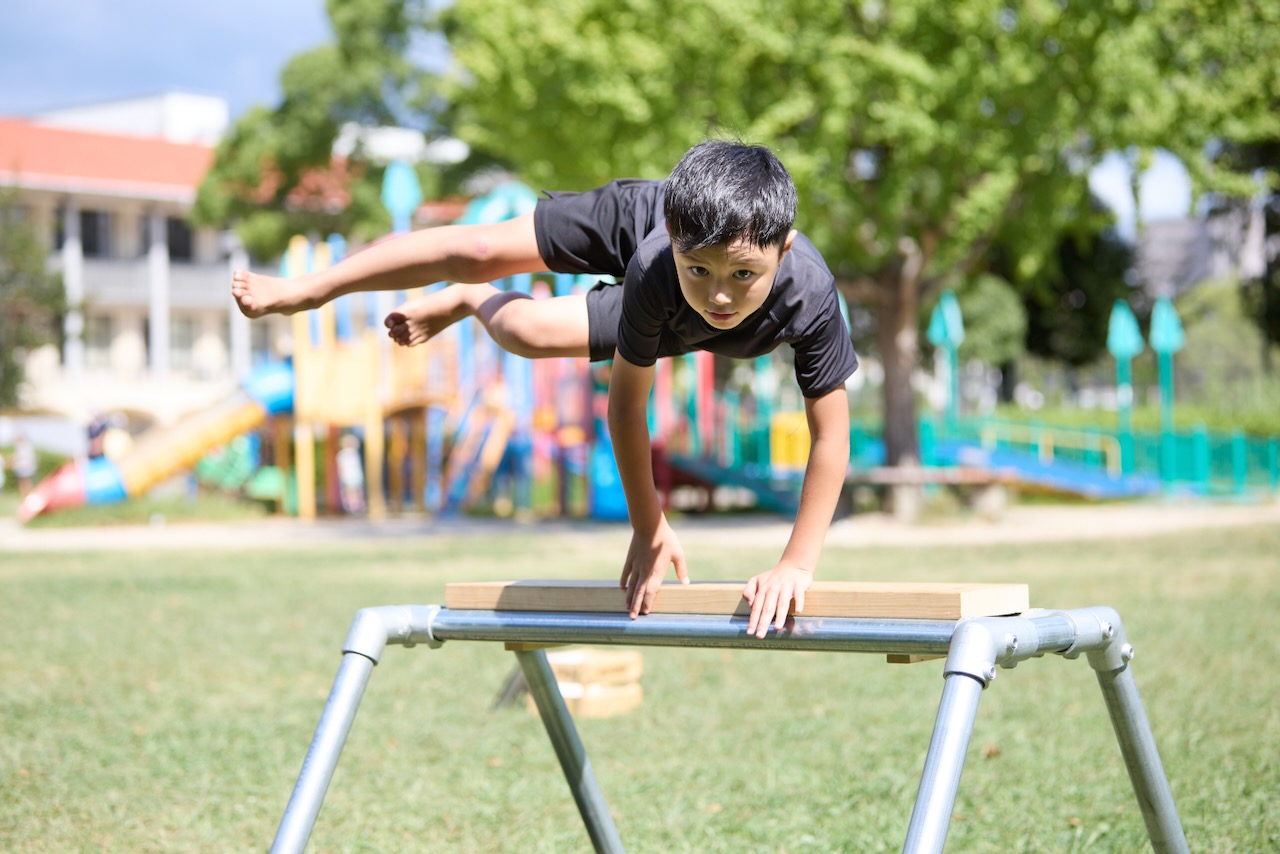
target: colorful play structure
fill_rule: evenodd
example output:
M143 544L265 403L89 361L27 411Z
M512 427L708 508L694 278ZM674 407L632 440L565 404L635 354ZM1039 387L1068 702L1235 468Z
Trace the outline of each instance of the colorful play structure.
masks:
M485 510L517 515L587 515L601 519L625 519L625 506L605 426L606 381L580 361L564 359L531 362L503 352L468 319L418 348L397 348L386 339L381 321L390 309L412 294L344 296L317 310L293 315L289 360L260 367L230 398L169 426L147 432L120 459L100 458L68 463L39 485L18 510L22 521L59 508L126 500L190 470L204 484L274 503L280 510L306 518L341 512L337 451L344 438L357 437L363 462L363 509L373 521L409 508L442 514ZM525 213L536 201L533 191L511 182L470 203L461 222L497 221ZM317 242L295 236L281 264L282 276L294 276L341 261L346 246L340 236ZM521 275L495 284L540 298L593 286L593 277L558 275L545 282ZM411 171L391 170L384 200L396 215L421 199L405 189ZM407 230L407 218L397 217L397 231Z
M363 464L361 511L375 521L408 509L439 514L482 512L521 517L574 516L625 521L626 508L606 424L608 364L588 365L577 359L527 360L500 350L470 319L419 347L391 346L380 321L409 294L348 295L292 319L292 354L286 362L261 366L236 392L213 407L143 436L120 457L67 463L33 491L18 511L22 521L57 508L117 501L142 494L168 479L192 470L201 483L265 501L302 518L342 512L338 446L355 436ZM1145 348L1136 320L1123 302L1113 310L1108 346L1117 363L1118 414L1116 428L1073 429L960 415L957 352L965 334L957 300L947 291L934 309L926 335L946 355L949 391L944 409L919 421L921 461L911 479L883 468L883 445L874 426L852 426L849 485L870 483L925 486L997 482L1014 488L1102 499L1182 493L1214 497L1280 493L1280 438L1174 428L1172 358L1184 340L1172 303L1158 301L1149 336L1160 359L1162 430L1154 435L1131 429L1129 361ZM729 490L746 506L793 514L810 443L805 417L784 375L790 369L778 355L761 356L727 382L710 353L699 352L659 361L649 413L656 485L669 507L680 496L696 496L680 508L709 509ZM459 223L502 221L532 210L537 196L513 181L469 203ZM294 276L341 261L346 247L340 236L316 243L298 235L282 260L281 275ZM400 234L422 196L409 166L391 164L382 195ZM542 299L592 287L595 276L522 276L494 283Z

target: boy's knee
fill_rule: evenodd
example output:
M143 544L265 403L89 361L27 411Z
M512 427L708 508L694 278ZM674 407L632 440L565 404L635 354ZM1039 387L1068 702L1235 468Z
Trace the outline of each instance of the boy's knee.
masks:
M546 344L539 337L540 325L537 320L534 301L527 295L519 292L501 292L486 300L480 306L477 313L488 329L491 337L504 349L517 355L528 357L535 357Z

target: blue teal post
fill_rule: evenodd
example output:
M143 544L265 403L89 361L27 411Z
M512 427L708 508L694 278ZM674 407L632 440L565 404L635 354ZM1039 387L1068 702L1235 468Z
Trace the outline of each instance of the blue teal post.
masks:
M1207 428L1201 424L1196 427L1192 435L1192 460L1191 473L1193 482L1207 493L1211 477L1212 469L1210 438Z
M412 217L423 201L423 195L418 177L411 164L402 160L395 160L388 164L384 175L381 193L381 201L392 218L392 231L396 234L408 233L412 227ZM405 300L405 294L401 291L397 296L397 303ZM377 317L373 319L375 324L382 321L380 310Z
M1143 340L1136 320L1128 304L1123 300L1116 300L1110 316L1107 343L1108 350L1116 360L1117 382L1116 390L1119 434L1118 438L1121 451L1121 474L1130 474L1134 469L1134 441L1132 427L1132 407L1134 396L1131 377L1131 360L1145 349Z
M953 291L947 289L941 295L932 312L927 332L927 338L935 347L939 347L947 354L949 369L949 388L946 409L946 423L949 430L954 431L957 424L960 393L958 363L958 349L964 339L965 334L962 315L958 302Z
M936 430L934 418L930 417L919 420L919 442L921 465L928 466L934 465L936 461Z
M1245 492L1248 466L1247 447L1247 442L1244 432L1238 428L1232 431L1232 457L1233 491L1235 495L1241 495Z
M1167 484L1176 478L1176 452L1174 430L1174 372L1173 355L1185 345L1185 335L1176 309L1168 298L1161 298L1156 302L1153 310L1150 337L1151 348L1158 354L1160 387L1161 421L1162 477Z
M1267 452L1267 462L1270 488L1274 491L1280 488L1280 438L1273 437L1268 441Z

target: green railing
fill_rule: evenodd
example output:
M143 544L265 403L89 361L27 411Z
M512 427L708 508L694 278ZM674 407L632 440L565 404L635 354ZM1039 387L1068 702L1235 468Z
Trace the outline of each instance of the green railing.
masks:
M1211 431L1203 427L1165 432L1124 432L1094 428L1069 428L991 418L961 419L949 427L939 424L937 437L1035 454L1044 462L1059 460L1106 470L1110 475L1141 474L1157 477L1170 488L1188 487L1207 494L1241 494L1258 490L1280 491L1280 437L1247 436L1243 431Z
M1033 454L1043 463L1065 462L1102 471L1113 477L1136 474L1158 477L1167 489L1187 489L1208 495L1239 495L1259 491L1280 492L1280 437L1254 437L1239 431L1211 431L1202 427L1168 432L1124 432L1100 428L1074 428L996 418L923 419L918 427L922 461L927 465L935 462L934 442L959 441L994 450L999 449ZM687 398L677 410L682 417L674 435L667 437L671 450L715 460L723 465L773 477L798 474L805 454L789 453L787 463L779 467L772 444L771 425L776 412L750 413L733 394L717 395L714 407L714 447L705 447L695 424L694 400ZM879 426L855 423L851 427L851 464L863 469L880 464L883 453Z

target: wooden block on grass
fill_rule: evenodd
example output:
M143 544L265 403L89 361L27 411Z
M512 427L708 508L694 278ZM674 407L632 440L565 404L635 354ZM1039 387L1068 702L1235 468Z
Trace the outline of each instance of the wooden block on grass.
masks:
M1017 614L1029 608L1029 590L1026 584L935 583L816 581L806 593L805 617L940 619ZM450 583L446 587L445 606L452 609L614 613L626 612L624 591L611 581L578 580L523 580L519 581ZM669 581L659 590L652 613L748 616L750 609L740 595L746 582L696 582L686 585Z
M559 683L560 691L570 715L580 718L607 718L626 713L642 704L643 698L643 690L641 684L633 682L620 685L602 685L571 683ZM526 706L532 711L536 711L536 706L531 696L526 698Z
M546 657L558 683L577 683L585 685L617 685L640 681L643 671L643 656L636 650L601 650L590 648L576 648L547 653Z

